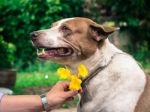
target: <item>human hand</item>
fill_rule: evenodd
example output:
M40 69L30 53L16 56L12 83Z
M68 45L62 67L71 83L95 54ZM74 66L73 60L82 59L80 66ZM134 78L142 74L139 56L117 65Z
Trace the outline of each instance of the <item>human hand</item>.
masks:
M77 95L78 93L78 91L68 90L69 82L60 82L55 85L53 87L46 95L48 102L48 103L50 107L50 109L54 109L60 106L66 101L73 98L73 96Z

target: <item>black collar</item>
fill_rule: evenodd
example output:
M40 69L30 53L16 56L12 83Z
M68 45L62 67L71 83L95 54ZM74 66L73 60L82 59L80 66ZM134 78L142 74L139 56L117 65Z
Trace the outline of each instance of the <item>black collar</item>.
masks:
M86 86L93 77L97 75L100 71L104 70L112 61L116 55L122 54L126 54L122 52L118 53L120 52L115 53L113 56L112 56L110 60L106 65L102 66L100 66L98 65L94 70L90 72L88 76L83 80L81 86L83 89L87 89Z
M80 101L80 105L79 103L80 107L82 107L83 103L87 100L85 96L86 93L89 93L87 94L91 99L92 97L92 95L91 95L89 90L88 90L87 86L91 79L95 76L100 72L106 68L108 66L109 66L112 61L113 61L114 57L120 54L127 54L123 52L117 53L119 52L116 53L112 56L110 60L106 65L102 66L98 65L92 72L90 72L88 76L83 80L81 85L83 92L81 95L82 96Z

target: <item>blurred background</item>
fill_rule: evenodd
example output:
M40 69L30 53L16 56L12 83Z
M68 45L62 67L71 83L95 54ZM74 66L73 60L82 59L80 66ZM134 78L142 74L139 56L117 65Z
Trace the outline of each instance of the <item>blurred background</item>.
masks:
M56 74L56 70L60 66L51 62L42 62L37 60L36 53L36 49L32 45L31 40L29 36L30 32L37 30L48 28L54 22L63 18L76 17L86 17L91 19L101 24L105 24L109 26L113 26L120 27L120 31L116 32L109 37L110 39L116 46L132 55L142 65L144 70L148 75L150 72L150 11L149 0L0 0L0 86L3 87L8 88L13 91L13 94L40 94L50 89L50 87L54 84L59 80ZM69 107L67 103L63 107ZM11 92L8 94L12 94Z

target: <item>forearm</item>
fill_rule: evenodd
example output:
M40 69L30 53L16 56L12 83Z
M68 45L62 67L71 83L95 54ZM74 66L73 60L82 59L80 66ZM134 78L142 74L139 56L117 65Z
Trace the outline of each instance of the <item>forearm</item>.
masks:
M41 112L42 110L42 105L41 101L40 96L36 95L19 95L21 96L17 95L19 96L3 96L0 106L0 112Z

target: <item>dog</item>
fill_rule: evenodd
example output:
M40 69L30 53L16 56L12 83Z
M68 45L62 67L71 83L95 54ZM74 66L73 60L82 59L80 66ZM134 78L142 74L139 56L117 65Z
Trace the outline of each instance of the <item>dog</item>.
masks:
M50 60L63 65L69 69L70 69L73 74L77 74L76 72L78 65L83 64L87 67L90 73L88 77L83 80L83 89L85 88L84 92L81 96L81 100L78 106L77 112L150 112L150 77L145 75L144 73L137 63L131 56L117 48L109 41L108 36L112 33L118 30L118 28L101 25L87 18L76 17L72 18L63 19L52 24L51 28L43 30L35 31L31 33L31 37L34 47L35 45L38 49L41 48L44 50L38 50L38 58L45 60Z

